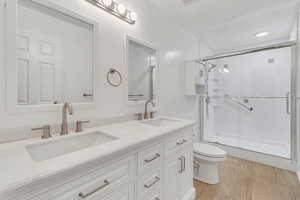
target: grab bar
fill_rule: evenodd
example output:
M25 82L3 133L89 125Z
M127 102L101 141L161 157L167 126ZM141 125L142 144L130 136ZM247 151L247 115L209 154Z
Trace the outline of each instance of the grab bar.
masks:
M246 109L251 112L254 110L253 107L249 107L241 102L229 96L230 95L225 95L225 97L232 101L234 103L235 103L240 106Z

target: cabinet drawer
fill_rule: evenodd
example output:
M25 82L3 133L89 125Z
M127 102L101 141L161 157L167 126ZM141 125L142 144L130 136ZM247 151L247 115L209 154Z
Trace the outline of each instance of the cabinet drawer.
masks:
M162 157L162 145L158 145L151 147L139 153L138 154L138 171L141 173L143 173L150 170L156 169L161 167Z
M145 199L146 200L162 200L162 198L161 187L160 189L159 187L155 189L153 193L149 194L148 193Z
M161 185L162 179L161 174L161 170L158 170L151 173L146 174L140 178L139 185L139 198L137 199L145 199L149 197L149 195L154 193L154 191L161 190L162 183Z
M83 186L79 188L78 189L76 193L75 191L75 196L81 197L78 199L93 199L92 197L95 195L99 196L106 191L108 191L114 187L116 185L117 185L128 182L129 180L128 167L129 166L125 165L121 167L110 172Z
M85 175L78 179L67 182L63 185L52 190L42 194L30 200L51 200L55 199L60 200L89 200L94 198L94 196L104 196L110 193L121 185L126 184L130 184L132 179L133 171L133 164L134 160L132 156L130 159L125 159L118 162L118 161L93 172Z
M192 130L190 129L184 129L177 132L177 136L174 137L166 141L165 151L167 156L168 155L171 154L179 150L192 142Z

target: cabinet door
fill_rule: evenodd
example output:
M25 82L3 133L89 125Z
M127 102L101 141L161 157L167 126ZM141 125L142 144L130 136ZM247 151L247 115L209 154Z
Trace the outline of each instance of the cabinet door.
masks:
M179 187L180 199L184 199L183 198L187 192L193 188L193 181L192 183L193 177L193 157L192 150L190 147L186 147L183 151L179 153L179 156L181 159L182 164L181 169L178 175L178 180Z
M180 198L179 188L180 190L179 180L180 161L177 155L172 158L166 161L165 164L165 171L164 169L165 179L164 186L165 190L164 195L165 193L165 200L179 200Z

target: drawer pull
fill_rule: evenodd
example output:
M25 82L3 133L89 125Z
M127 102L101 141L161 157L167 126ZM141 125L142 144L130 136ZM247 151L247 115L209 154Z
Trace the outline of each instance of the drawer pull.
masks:
M180 169L178 171L179 173L183 173L183 159L181 155L178 159L179 159L180 163Z
M148 189L150 188L158 182L160 181L160 178L156 176L154 181L153 182L149 184L145 184L144 187Z
M86 194L85 194L81 192L77 195L82 199L83 199L90 196L95 193L108 186L110 183L108 180L104 180L104 184L95 189L90 192Z
M145 162L148 163L149 163L155 160L160 157L160 154L158 153L156 153L154 157L150 159L145 159Z
M186 160L185 156L182 156L183 160L183 167L182 171L185 171L186 169Z
M182 139L182 140L177 142L176 144L178 145L182 145L188 141L184 139Z

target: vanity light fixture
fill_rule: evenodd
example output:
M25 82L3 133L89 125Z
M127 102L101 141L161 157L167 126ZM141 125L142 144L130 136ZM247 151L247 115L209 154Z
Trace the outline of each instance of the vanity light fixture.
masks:
M135 24L136 21L138 17L137 13L133 11L128 10L123 4L120 4L112 0L85 0L92 4L102 9L119 18L125 21L130 24Z
M104 5L104 6L109 8L110 7L113 5L113 1L111 0L102 0L102 2Z

